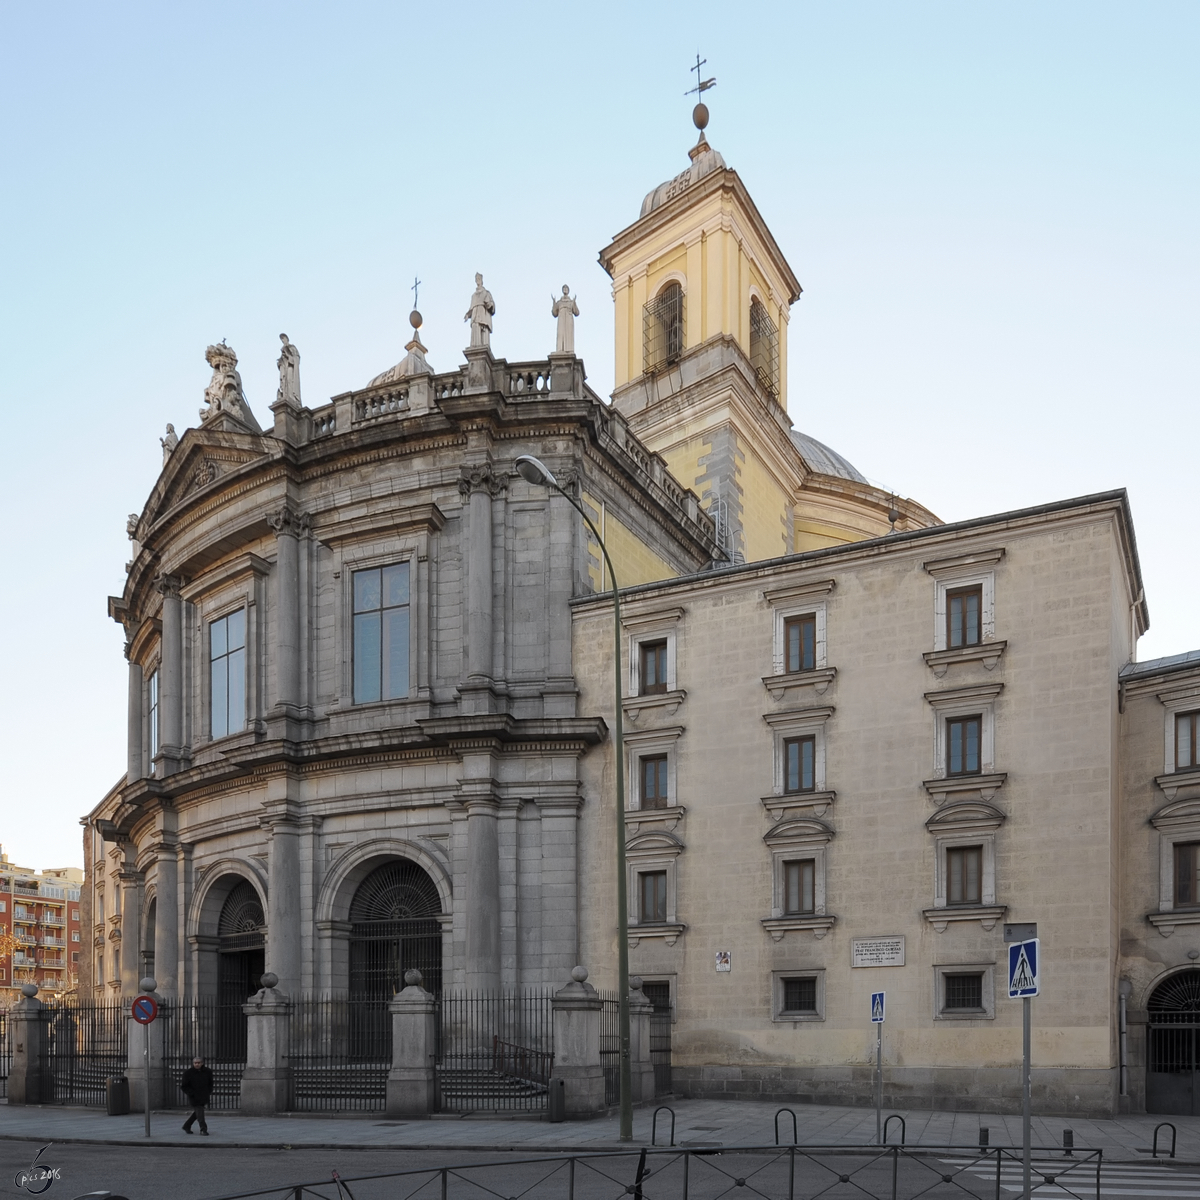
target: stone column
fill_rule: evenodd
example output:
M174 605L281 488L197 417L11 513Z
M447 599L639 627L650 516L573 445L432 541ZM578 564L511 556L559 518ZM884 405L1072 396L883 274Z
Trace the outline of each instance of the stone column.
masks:
M536 802L541 816L541 879L543 979L548 981L561 977L578 957L578 880L577 843L580 800L577 795L559 798L539 797Z
M291 1072L289 1062L289 1022L292 1005L287 996L275 986L278 981L272 973L263 975L263 987L242 1007L247 1020L247 1062L241 1079L240 1112L249 1115L267 1115L288 1110L291 1090Z
M157 851L155 900L156 908L154 947L154 973L158 981L159 994L176 995L183 991L179 977L178 867L176 843L172 840L159 842Z
M182 604L179 578L171 576L161 576L157 584L162 595L162 637L159 676L160 743L159 754L163 761L160 777L178 771L182 755L183 725Z
M267 819L271 833L269 848L269 878L266 962L268 970L276 975L284 992L292 995L299 989L301 964L301 913L299 843L300 827L286 812Z
M130 661L128 665L127 753L127 783L132 783L144 777L145 773L143 762L143 670L140 664Z
M121 992L123 996L136 995L142 972L140 958L140 874L130 866L127 859L126 865L118 874L121 898L120 929L120 970Z
M52 1097L42 1095L43 1078L42 1073L45 1043L44 1005L36 999L38 988L33 983L22 986L22 998L8 1012L8 1027L12 1056L7 1082L7 1101L9 1105L35 1105L49 1102Z
M492 797L465 799L467 811L468 867L466 965L466 986L475 989L494 989L500 987L500 918L498 820L498 805Z
M435 1072L437 999L423 988L421 972L411 970L404 973L405 988L393 997L389 1005L392 1020L393 1048L392 1065L387 1078L386 1091L386 1112L389 1117L426 1117L435 1110L436 1077Z
M287 505L267 518L276 535L277 558L274 582L275 629L274 650L276 679L275 704L281 707L295 709L300 703L300 673L299 548L298 544L299 518Z
M467 672L469 679L477 682L491 679L493 663L492 655L493 637L492 524L491 467L486 465L471 471L469 478L463 481L462 489L469 497L468 521L469 525L467 573L468 579L468 639Z
M650 1051L652 1004L642 992L642 979L634 975L630 980L630 1046L632 1097L634 1103L651 1102L655 1096L655 1085L654 1070Z
M592 1115L605 1110L605 1085L600 1059L600 1016L602 1001L595 989L587 983L588 970L578 965L571 971L572 981L553 995L554 1064L551 1077L564 1079L565 1099L565 1114L568 1118Z
M576 715L578 690L573 676L572 655L572 626L569 602L574 593L575 543L577 535L586 542L584 527L577 513L564 496L552 491L547 498L549 531L547 593L546 685L543 693L544 715L548 717L572 717Z

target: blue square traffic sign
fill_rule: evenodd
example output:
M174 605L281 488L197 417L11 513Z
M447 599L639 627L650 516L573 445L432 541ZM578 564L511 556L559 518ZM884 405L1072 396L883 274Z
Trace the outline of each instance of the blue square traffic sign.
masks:
M879 1024L885 1022L885 1015L886 993L882 991L871 994L871 1022Z
M1025 998L1039 995L1039 952L1040 940L1034 939L1010 944L1008 963L1008 998Z

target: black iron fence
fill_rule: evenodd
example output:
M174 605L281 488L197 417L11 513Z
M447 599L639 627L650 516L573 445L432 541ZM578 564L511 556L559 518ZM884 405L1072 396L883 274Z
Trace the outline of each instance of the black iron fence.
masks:
M221 1200L299 1200L336 1195L361 1200L386 1200L401 1194L408 1200L493 1200L498 1196L520 1196L524 1200L617 1200L628 1195L637 1200L719 1200L740 1189L763 1200L968 1200L1002 1200L1021 1191L1021 1150L1008 1148L942 1147L719 1147L714 1144L704 1148L643 1149L639 1151L536 1157L342 1177L240 1193ZM1049 1200L1102 1200L1102 1151L1076 1149L1072 1157L1064 1158L1061 1150L1035 1150L1031 1191Z
M11 1066L12 1050L10 1039L8 1016L7 1011L0 1009L0 1097L7 1097L7 1080Z
M500 1111L534 1111L544 1109L553 1059L553 1028L550 990L512 990L492 992L444 992L439 999L436 1064L439 1109L450 1112Z
M672 1019L670 1010L654 1012L650 1019L650 1058L654 1069L655 1097L669 1096L673 1091L672 1079L671 1050L672 1046Z
M605 1084L605 1102L608 1107L618 1105L620 1097L620 1047L619 998L617 992L600 992L602 1004L600 1015L600 1058Z
M123 1000L95 1002L57 1002L43 1008L41 1018L44 1025L44 1052L41 1064L41 1095L47 1103L99 1106L105 1104L107 1079L125 1074L127 1059L128 1007Z
M387 999L304 997L293 1002L289 1030L289 1057L292 1073L292 1109L300 1111L381 1111L385 1108L387 1076L392 1064L392 1028Z
M209 1106L215 1109L236 1109L239 1105L241 1080L246 1064L246 1020L241 1004L212 998L174 999L164 998L160 1003L158 1020L162 1045L163 1102L170 1107L184 1107L188 1101L178 1087L183 1072L191 1066L195 1057L201 1057L213 1073L214 1087Z

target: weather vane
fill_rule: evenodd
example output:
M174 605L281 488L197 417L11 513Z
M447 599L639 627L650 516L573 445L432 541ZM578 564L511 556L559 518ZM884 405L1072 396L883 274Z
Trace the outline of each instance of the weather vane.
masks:
M697 86L687 91L684 95L697 94L698 101L702 100L703 93L717 83L715 76L704 81L701 77L701 67L706 64L707 60L702 58L697 53L696 65L689 70L696 73Z
M414 293L414 310L418 309L418 290L421 282L417 276L414 276L414 283L411 289Z

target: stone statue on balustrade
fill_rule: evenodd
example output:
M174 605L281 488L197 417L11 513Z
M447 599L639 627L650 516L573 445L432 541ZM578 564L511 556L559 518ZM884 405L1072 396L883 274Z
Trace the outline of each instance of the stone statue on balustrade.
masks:
M484 287L482 273L475 273L476 289L471 298L469 308L463 320L470 322L470 348L480 347L490 348L490 336L492 329L492 317L495 312L495 304L491 293Z
M569 285L563 284L561 297L557 298L552 297L552 316L557 317L556 354L574 354L574 318L579 315L576 299L569 294Z
M277 394L277 403L284 403L297 408L301 408L300 376L299 371L300 355L298 350L285 333L280 333L282 348L277 364L279 371L279 386Z
M163 465L165 466L175 448L178 444L179 439L174 429L173 424L169 423L166 426L165 436L159 439L163 452Z

